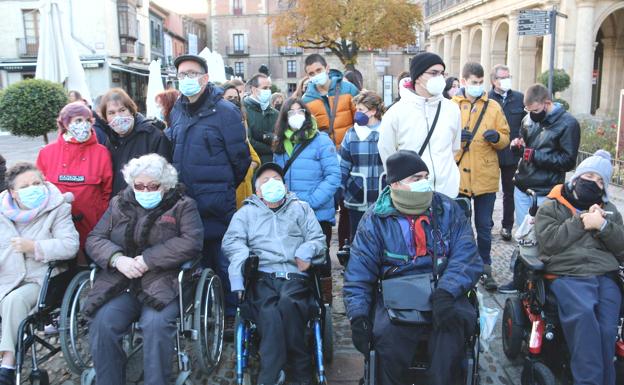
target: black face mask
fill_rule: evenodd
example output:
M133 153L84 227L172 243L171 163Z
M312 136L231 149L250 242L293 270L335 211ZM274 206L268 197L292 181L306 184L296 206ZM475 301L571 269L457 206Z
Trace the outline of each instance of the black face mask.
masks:
M231 98L233 99L226 99L235 105L240 109L241 106L240 99L236 98Z
M603 189L600 188L596 182L589 180L578 178L575 185L573 189L575 202L570 202L576 207L580 209L585 210L589 209L592 205L596 204L600 204L603 202L602 198L604 193Z
M543 108L545 109L538 113L532 112L530 112L530 116L531 120L537 123L541 123L546 117L547 113L545 108Z
M280 111L282 106L282 103L276 103L274 107L276 110Z

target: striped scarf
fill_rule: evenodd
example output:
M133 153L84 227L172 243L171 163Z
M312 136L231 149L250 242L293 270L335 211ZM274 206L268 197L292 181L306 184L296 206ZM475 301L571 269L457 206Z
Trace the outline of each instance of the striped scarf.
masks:
M40 206L33 209L21 209L16 203L10 193L6 193L3 199L0 203L0 213L12 221L16 223L28 223L34 219L47 205L49 198L49 191L46 187L46 197L44 201Z

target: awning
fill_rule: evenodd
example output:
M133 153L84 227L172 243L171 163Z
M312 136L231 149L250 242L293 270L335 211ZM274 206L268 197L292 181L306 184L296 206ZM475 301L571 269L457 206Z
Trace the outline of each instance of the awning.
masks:
M9 72L34 72L36 69L36 57L31 60L9 59L4 60L0 60L0 70L5 70ZM101 67L105 61L105 57L101 56L93 56L89 57L81 57L81 62L82 66L86 69L97 68Z
M144 69L131 66L110 63L109 65L111 69L111 70L115 70L129 73L141 76L149 77L149 69Z

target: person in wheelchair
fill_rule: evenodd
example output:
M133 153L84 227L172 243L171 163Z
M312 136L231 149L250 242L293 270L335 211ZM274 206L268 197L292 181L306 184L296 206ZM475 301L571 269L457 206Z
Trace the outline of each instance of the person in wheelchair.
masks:
M467 338L475 333L476 312L466 295L480 277L483 267L468 219L459 205L445 195L432 191L428 167L415 151L401 150L387 158L386 166L388 187L383 190L375 205L368 210L362 219L352 246L350 259L345 272L344 299L351 326L354 346L367 357L372 347L376 351L378 379L376 383L384 385L406 384L405 374L416 354L421 336L431 331L428 340L428 353L430 364L427 374L428 384L455 385L464 354ZM391 302L404 302L398 305L399 309L422 310L406 312L393 309ZM425 284L416 286L422 276ZM432 280L437 280L437 287L432 287Z
M176 329L176 319L179 314L177 277L181 264L200 256L203 239L203 227L195 201L184 194L183 186L178 185L177 171L159 154L149 154L131 160L123 169L123 174L128 187L112 199L109 207L87 239L86 246L87 252L100 268L83 309L85 315L92 318L89 329L90 348L96 372L96 382L100 384L125 385L125 354L122 345L122 337L129 332L131 324L138 320L143 339L144 383L152 385L164 385L169 383L174 353Z
M555 277L551 280L550 289L557 300L559 319L571 358L570 366L575 384L614 385L615 381L614 357L616 336L621 303L621 291L616 282L619 265L624 262L624 228L621 214L609 200L607 190L612 174L611 155L603 149L579 164L570 182L554 187L548 196L549 200L540 207L535 218L536 235L541 258L545 266L545 272Z
M312 376L312 355L308 349L305 334L306 325L316 305L307 272L311 265L312 257L325 254L325 237L313 211L307 202L301 201L291 192L287 192L283 180L283 169L275 163L265 163L256 171L255 186L256 194L248 198L243 206L234 216L223 239L222 248L230 261L229 276L232 289L242 295L243 285L242 268L250 253L259 256L259 270L256 280L240 309L256 324L260 337L260 367L258 384L280 384L284 382L284 368L289 365L289 381L293 384L309 384Z
M71 194L63 195L53 184L44 181L42 174L32 163L18 163L9 169L6 175L7 189L0 194L0 310L1 323L0 353L2 357L2 365L0 369L0 385L15 384L15 352L19 326L35 306L48 268L47 263L56 260L65 260L74 258L79 248L79 236L72 221L71 212Z

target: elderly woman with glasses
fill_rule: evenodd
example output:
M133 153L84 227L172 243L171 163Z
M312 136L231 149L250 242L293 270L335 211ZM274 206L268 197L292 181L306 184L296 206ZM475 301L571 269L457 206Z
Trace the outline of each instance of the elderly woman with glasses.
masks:
M167 385L171 373L178 308L175 300L179 294L175 283L180 266L185 262L199 257L203 240L203 228L195 201L184 194L175 169L161 155L149 154L130 161L123 169L123 175L128 187L111 200L110 206L87 239L87 252L101 269L98 273L84 308L85 315L92 318L89 331L91 351L96 371L96 382L104 384L125 384L125 356L121 341L124 334L128 333L132 323L138 320L143 336L143 344L145 383L152 385Z

